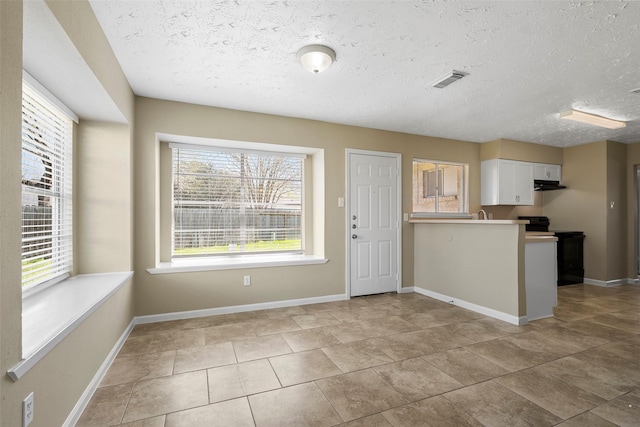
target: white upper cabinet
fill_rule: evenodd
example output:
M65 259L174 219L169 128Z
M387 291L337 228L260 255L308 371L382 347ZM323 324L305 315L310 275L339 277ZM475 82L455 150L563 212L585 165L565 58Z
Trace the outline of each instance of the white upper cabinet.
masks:
M548 164L534 163L534 179L536 180L561 181L561 165Z
M481 204L486 206L491 205L534 205L534 187L533 183L534 165L533 163L499 159L482 161L481 166Z

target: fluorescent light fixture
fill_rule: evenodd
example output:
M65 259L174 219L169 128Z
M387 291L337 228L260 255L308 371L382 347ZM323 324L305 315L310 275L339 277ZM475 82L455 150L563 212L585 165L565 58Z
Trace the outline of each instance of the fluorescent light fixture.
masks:
M465 76L469 74L461 71L453 70L449 73L448 73L437 80L431 84L432 87L437 88L444 88L453 83L465 77Z
M610 129L617 129L626 127L626 123L622 121L615 120L600 116L592 114L574 110L570 110L566 112L560 113L560 118L566 119Z
M321 72L329 68L336 58L335 51L326 46L320 45L309 45L300 49L297 53L297 57L305 69L316 74Z

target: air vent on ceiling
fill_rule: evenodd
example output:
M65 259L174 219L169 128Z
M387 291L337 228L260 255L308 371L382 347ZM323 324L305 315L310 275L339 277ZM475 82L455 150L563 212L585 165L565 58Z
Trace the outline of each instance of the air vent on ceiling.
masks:
M457 81L469 74L459 71L454 70L447 74L436 81L432 83L432 87L438 88L442 88L446 87L456 81Z
M640 94L640 88L636 88L638 89L631 90L630 93Z

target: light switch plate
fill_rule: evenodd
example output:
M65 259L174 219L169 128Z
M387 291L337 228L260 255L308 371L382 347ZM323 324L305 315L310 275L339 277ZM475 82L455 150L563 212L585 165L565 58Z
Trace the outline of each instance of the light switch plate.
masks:
M338 207L339 207L343 208L345 205L345 201L344 197L339 197L338 200Z

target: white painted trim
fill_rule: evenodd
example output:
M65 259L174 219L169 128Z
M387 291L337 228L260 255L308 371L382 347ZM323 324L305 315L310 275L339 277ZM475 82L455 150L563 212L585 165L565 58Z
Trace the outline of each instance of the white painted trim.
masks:
M135 318L136 324L143 324L174 320L180 320L217 315L277 308L287 307L348 300L350 298L345 294L334 295L279 301L242 305L188 311L139 316Z
M528 320L526 316L516 316L505 313L486 307L455 298L418 287L414 287L415 292L441 301L445 302L485 315L516 325L522 325L527 324Z
M130 321L130 323L117 341L112 349L100 367L74 407L63 424L63 427L71 427L75 426L107 372L135 326L135 318Z
M415 292L415 288L413 287L404 287L402 288L401 288L399 293L413 293Z
M613 280L606 281L598 280L594 279L584 278L583 283L596 286L607 287L611 287L620 285L625 284L638 284L640 280L631 278L625 278Z
M351 296L351 256L350 249L351 229L350 227L351 221L349 217L350 213L350 154L356 154L395 158L397 170L396 185L397 197L396 195L397 213L396 211L398 224L397 231L397 273L398 277L396 291L398 293L402 293L402 282L403 278L402 269L402 230L404 223L402 209L402 154L398 153L346 148L345 153L346 204L345 215L345 243L346 265L345 272L346 276L345 281L345 291L346 295Z
M134 272L120 272L116 273L87 274L74 276L23 299L22 316L22 337L23 359L6 372L13 381L17 381L24 375L80 325L106 301L120 289L123 285L131 280ZM49 321L42 323L43 317Z
M249 255L243 255L224 257L199 257L175 259L170 262L162 262L157 267L146 269L149 274L164 274L209 271L259 268L276 267L283 267L307 265L314 265L327 263L328 259L311 255L289 254Z

